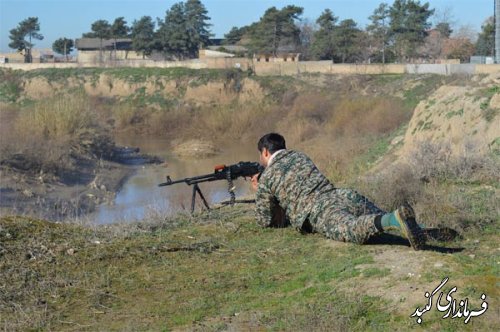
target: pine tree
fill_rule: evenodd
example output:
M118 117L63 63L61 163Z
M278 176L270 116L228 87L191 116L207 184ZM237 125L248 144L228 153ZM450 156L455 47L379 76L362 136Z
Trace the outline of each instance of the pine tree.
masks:
M296 47L300 42L300 30L295 23L303 12L303 8L291 5L279 10L275 7L267 9L260 21L249 26L249 46L252 51L270 53L276 57L279 47Z
M88 38L99 38L100 43L99 50L100 50L99 55L99 61L102 62L103 60L103 40L111 37L111 26L107 20L98 20L91 24L91 32L83 34L83 37Z
M154 34L155 24L150 16L144 16L138 21L134 21L131 29L132 47L136 52L141 52L144 59L146 55L151 55L154 48Z
M40 25L37 17L29 17L19 23L17 28L10 30L10 37L11 41L8 46L19 51L25 51L25 62L32 63L32 56L31 52L33 45L33 39L39 40L43 40L44 36L39 33L40 29Z
M390 13L389 15L391 20L390 31L395 52L401 61L417 56L417 49L424 43L425 37L429 34L427 32L431 25L428 21L434 12L434 9L429 9L429 3L421 4L419 0L395 0L393 4L390 8Z
M483 23L481 32L476 43L476 54L484 56L494 56L495 52L495 23L493 17L490 17Z
M208 12L203 4L198 0L187 0L184 11L186 27L189 36L188 43L188 53L190 57L198 57L198 50L208 44L211 35L209 30L210 24L206 22L210 20Z
M240 28L236 27L232 27L230 31L226 34L224 36L224 44L227 45L234 45L238 43L248 31L249 26L245 26Z
M314 35L314 41L311 46L312 53L315 57L323 60L330 59L333 61L334 59L336 44L336 24L338 20L338 17L334 16L333 12L329 9L325 9L315 22L319 25L319 29Z
M73 51L74 43L72 39L64 38L59 38L53 43L52 48L55 52L64 55L66 60L67 60L67 55Z
M340 22L336 30L337 40L337 48L335 54L340 58L342 63L344 63L347 61L352 62L360 50L359 39L361 30L357 27L357 23L351 19L347 19Z
M390 15L389 5L386 3L381 3L374 11L372 15L368 18L371 20L371 24L367 27L367 31L373 39L377 47L382 53L382 63L386 63L386 49L388 45L389 33L389 13Z
M164 21L159 20L159 28L156 39L158 48L168 57L182 60L191 55L191 50L190 34L186 26L185 13L185 8L184 3L180 2L181 3L176 3L168 10Z
M116 58L117 44L117 39L120 38L127 38L129 35L130 29L127 25L127 23L124 18L125 17L118 17L120 18L116 18L110 28L110 35L114 40L114 48L115 56Z

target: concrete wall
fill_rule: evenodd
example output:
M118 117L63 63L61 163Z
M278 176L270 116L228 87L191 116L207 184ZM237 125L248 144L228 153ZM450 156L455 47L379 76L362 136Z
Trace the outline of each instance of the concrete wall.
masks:
M143 61L143 57L142 54L134 51L130 51L118 50L116 52L113 50L103 50L102 55L102 61L106 62L121 61L125 61L134 60ZM99 64L100 58L99 51L78 51L78 63L83 65L92 64Z
M441 75L464 74L483 74L500 73L500 65L450 64L426 64L414 65L390 64L386 65L376 64L365 65L349 64L334 64L329 61L284 62L280 63L252 62L252 59L242 58L208 58L183 61L125 60L106 63L100 67L139 67L162 68L182 67L194 69L210 68L219 69L239 68L243 70L251 69L258 75L264 76L269 75L297 75L301 73L317 73L346 75L359 74L437 74ZM0 64L0 68L10 68L20 70L30 70L44 68L74 68L97 67L91 63L34 63L30 64L18 63Z
M489 74L496 73L500 72L500 64L493 65L477 64L479 65L475 65L475 73L478 74Z
M448 65L434 64L408 64L407 66L406 64L406 69L407 73L412 74L428 74L426 73L445 75L449 75L448 69Z

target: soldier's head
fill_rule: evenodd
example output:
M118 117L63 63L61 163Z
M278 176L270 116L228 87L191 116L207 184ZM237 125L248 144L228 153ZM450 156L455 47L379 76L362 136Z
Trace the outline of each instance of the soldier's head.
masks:
M269 160L273 154L277 151L282 149L286 149L286 143L284 138L282 135L275 133L270 133L261 137L258 143L258 149L260 153L260 162L263 166L267 167Z

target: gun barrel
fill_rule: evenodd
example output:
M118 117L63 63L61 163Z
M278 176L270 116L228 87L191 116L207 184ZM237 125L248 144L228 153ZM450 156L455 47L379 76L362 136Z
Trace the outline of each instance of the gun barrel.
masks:
M189 185L202 182L216 180L216 178L215 174L208 174L204 175L198 176L172 181L171 180L163 183L161 183L157 186L163 187L161 186L167 186L176 184L181 183L185 183Z
M181 183L185 183L191 185L203 182L207 182L227 179L227 172L230 172L230 176L233 180L239 177L248 177L253 175L257 173L262 173L263 167L256 162L240 162L234 165L226 166L224 165L216 167L214 173L191 177L173 181L167 176L167 182L161 183L157 186L167 186L176 184Z

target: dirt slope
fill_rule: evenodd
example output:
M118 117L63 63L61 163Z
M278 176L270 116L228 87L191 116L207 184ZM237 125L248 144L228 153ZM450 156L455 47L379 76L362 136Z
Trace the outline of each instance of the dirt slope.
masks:
M461 156L467 153L474 153L485 154L500 146L500 75L496 74L485 78L477 77L475 86L469 86L446 85L441 87L426 100L421 101L416 108L405 135L404 144L400 155L407 156L423 142L431 143L437 145L449 145L453 154L457 156Z

